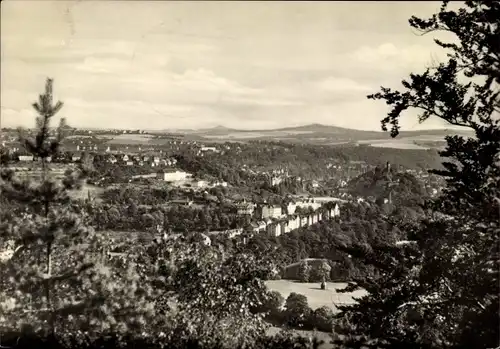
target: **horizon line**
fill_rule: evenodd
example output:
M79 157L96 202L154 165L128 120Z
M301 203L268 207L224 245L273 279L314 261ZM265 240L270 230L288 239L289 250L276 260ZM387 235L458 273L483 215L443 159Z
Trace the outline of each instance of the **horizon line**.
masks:
M390 130L384 131L380 129L376 130L372 129L372 130L361 129L338 126L333 124L310 123L304 124L292 126L288 126L284 125L279 127L259 129L249 128L234 128L219 124L219 125L209 127L189 128L126 128L94 127L79 127L68 125L71 128L79 130L96 130L129 131L136 131L136 130L149 132L154 131L152 132L187 131L197 131L221 129L248 132L268 131L288 129L301 128L313 126L317 126L332 127L341 129L365 132L375 132L379 133L390 132ZM441 127L423 128L418 130L401 128L399 132L409 132L430 131L437 130L441 131L452 130L463 130L467 128L450 125L446 127L440 128ZM30 130L36 127L12 126L2 126L1 129L16 129L21 128ZM53 129L58 128L57 127L50 127Z

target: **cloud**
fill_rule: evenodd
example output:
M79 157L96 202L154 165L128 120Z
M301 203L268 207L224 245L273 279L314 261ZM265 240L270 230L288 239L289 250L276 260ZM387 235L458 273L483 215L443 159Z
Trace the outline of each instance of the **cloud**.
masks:
M428 65L434 63L434 61L442 59L446 57L445 51L438 49L436 50L434 46L430 47L422 45L401 45L397 46L392 43L384 43L377 46L368 46L364 45L356 50L351 54L351 58L360 63L373 65L378 68L387 69L393 69L396 67L403 67L412 69L415 68L423 68Z
M238 123L264 121L268 124L273 122L268 119L269 115L278 118L279 122L290 121L290 116L300 111L297 117L319 116L316 106L323 105L327 111L336 108L335 103L340 102L364 100L366 93L371 87L346 78L331 76L320 78L314 77L309 81L298 81L294 83L277 83L255 88L221 76L205 68L189 69L181 73L168 72L153 66L146 70L135 69L126 61L115 58L103 59L89 57L80 65L67 65L64 72L59 71L60 80L56 77L56 96L65 102L64 114L89 127L93 122L103 124L105 119L110 119L109 125L116 125L115 118L131 118L130 123L144 122L145 118L158 118L157 122L149 121L149 125L160 124L167 118L175 122L193 122L198 117L198 122L219 124L239 120ZM20 91L6 89L2 92L3 104L22 107L32 101ZM11 113L6 120L21 120Z
M92 57L88 57L80 64L75 65L74 69L77 70L89 73L118 73L124 71L131 66L124 60L109 58L111 59L101 59Z
M219 76L212 71L203 68L187 70L180 74L176 73L160 72L145 75L141 74L131 77L127 77L123 81L127 94L132 93L142 99L161 100L165 103L184 103L190 105L208 105L216 107L226 104L237 105L244 107L252 106L295 105L301 104L297 99L297 94L291 93L286 94L279 90L272 87L255 88L244 85L236 81Z
M217 76L214 72L201 68L194 70L188 70L181 74L172 74L172 83L176 86L193 91L221 91L225 93L231 93L249 95L254 95L260 93L260 90L246 87L236 82Z
M329 92L337 92L341 91L348 92L364 92L369 91L373 88L368 85L359 83L352 79L332 77L328 77L317 82L317 87L322 90Z
M231 103L236 106L238 105L242 106L252 106L256 108L261 107L284 106L288 106L290 107L295 106L299 106L305 103L299 100L273 98L271 97L267 97L264 95L260 96L249 97L239 96L233 96L227 97L223 96L219 102L220 104Z
M7 21L2 17L2 107L11 109L3 120L7 124L25 120L31 125L33 113L24 111L43 88L45 76L54 77L56 97L66 102L64 112L74 123L89 126L159 126L182 123L202 127L213 123L258 128L258 124L279 126L311 122L334 123L342 126L379 128L379 120L387 111L381 103L366 100L366 95L377 91L380 85L389 86L398 83L411 71L422 71L438 54L431 38L412 35L406 19L412 14L432 11L435 6L421 5L410 8L391 3L360 7L345 3L288 5L271 5L202 4L203 10L188 4L161 2L148 4L139 2L82 2L75 6L59 2L39 4L34 2L28 6L11 3ZM123 18L129 18L129 26L122 26ZM255 18L259 18L259 25L255 27ZM374 10L382 5L386 10Z

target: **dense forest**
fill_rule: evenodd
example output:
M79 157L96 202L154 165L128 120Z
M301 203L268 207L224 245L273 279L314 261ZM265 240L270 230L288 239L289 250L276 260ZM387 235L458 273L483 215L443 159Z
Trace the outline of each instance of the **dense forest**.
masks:
M411 169L423 169L440 168L441 164L437 152L433 150L406 150L365 146L322 146L299 144L290 144L279 142L259 142L255 141L247 144L225 144L229 149L219 153L209 153L200 158L194 153L185 152L177 157L179 167L201 177L208 175L217 178L222 178L230 183L239 184L249 179L249 173L242 170L244 166L257 171L267 171L279 168L286 169L291 176L296 176L304 179L325 178L332 172L327 166L332 163L346 165L352 162L362 162L372 166L383 165L388 162L395 166Z
M415 208L423 204L424 200L428 198L428 194L420 181L413 174L402 172L398 172L390 168L384 167L376 167L375 169L362 174L351 180L348 184L348 190L354 197L372 197L378 202L383 202L390 199L392 204L396 206L409 207Z

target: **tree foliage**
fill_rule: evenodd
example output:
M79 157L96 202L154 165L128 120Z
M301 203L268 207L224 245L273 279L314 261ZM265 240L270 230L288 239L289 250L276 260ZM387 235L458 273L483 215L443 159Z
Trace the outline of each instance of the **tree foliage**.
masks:
M264 282L268 272L274 266L267 260L260 260L247 252L228 253L220 245L208 246L195 242L187 243L181 240L171 239L159 239L151 245L136 250L137 262L144 266L144 275L160 275L163 281L159 281L154 286L161 291L162 296L157 301L158 307L164 307L160 312L167 320L164 329L167 343L188 343L192 341L202 343L204 347L230 348L254 344L265 335L267 326L263 319L264 317L263 307L272 300Z
M305 283L309 282L311 275L311 265L306 261L301 261L298 267L298 277L301 282L305 282Z
M287 298L285 302L285 315L286 321L289 326L297 327L301 327L308 320L311 314L311 310L308 305L307 297L303 295L292 292Z
M420 74L411 74L408 80L403 81L404 93L386 88L368 98L385 101L392 109L382 121L383 130L392 123L392 136L398 136L399 120L405 110L415 108L421 112L419 120L424 121L430 117L438 117L452 125L467 127L475 131L475 138L452 136L446 137L447 147L440 155L446 158L443 171L434 171L445 178L447 185L441 196L425 204L431 214L417 225L404 227L412 244L367 250L351 249L352 254L363 259L381 271L379 277L358 279L351 287L360 286L370 292L355 307L344 308L341 318L349 335L342 343L349 347L371 346L375 347L440 348L490 348L499 346L498 284L499 266L500 177L499 172L500 129L498 120L500 72L500 3L496 1L489 2L467 1L464 8L455 11L449 10L445 1L438 14L427 20L412 17L409 25L424 33L443 31L455 34L457 40L451 44L436 40L436 44L449 51L448 60Z
M104 257L106 243L92 228L85 225L85 212L71 200L67 190L78 187L87 170L84 166L68 172L62 182L50 176L48 158L58 154L65 124L64 118L55 132L50 129L50 122L63 105L60 101L53 105L52 80L47 78L45 91L33 105L38 114L35 137L31 139L21 133L21 140L27 150L41 161L40 175L38 180L19 179L10 171L3 171L0 184L1 196L15 208L14 212L2 212L3 223L0 232L1 241L12 244L13 254L1 265L0 310L0 325L14 331L43 333L59 337L78 334L85 340L108 333L121 334L142 333L146 323L154 320L154 308L150 298L153 291L144 284L139 283L134 266L130 264L118 272L107 265Z

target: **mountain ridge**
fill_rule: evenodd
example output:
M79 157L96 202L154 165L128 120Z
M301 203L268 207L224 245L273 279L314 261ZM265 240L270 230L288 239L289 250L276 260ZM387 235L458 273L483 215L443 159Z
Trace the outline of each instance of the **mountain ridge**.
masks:
M387 134L389 132L372 130L362 130L331 125L327 125L316 123L313 123L304 125L267 129L239 129L231 128L221 125L208 128L192 129L166 129L155 131L156 132L194 133L197 134L210 133L208 134L229 132L240 133L261 132L265 133L278 132L300 132L302 131L322 133L340 133L344 132L364 134L371 134L378 135ZM440 135L453 133L454 134L462 134L473 133L469 131L445 128L441 129L435 128L437 129L411 130L401 130L399 134L415 134Z

